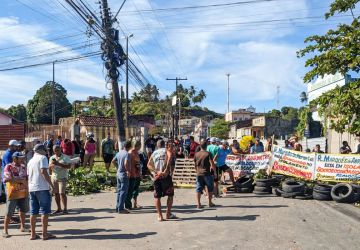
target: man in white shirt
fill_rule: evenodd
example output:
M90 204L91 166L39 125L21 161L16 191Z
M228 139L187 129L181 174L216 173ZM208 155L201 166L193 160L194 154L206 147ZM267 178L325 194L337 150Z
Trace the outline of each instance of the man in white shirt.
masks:
M48 161L46 155L46 150L45 146L41 144L37 144L34 148L34 154L33 158L29 161L27 166L28 176L30 204L30 213L31 235L31 240L35 240L39 238L35 231L36 225L36 220L39 214L41 214L42 224L42 235L44 240L55 238L55 236L48 233L47 231L49 214L51 214L51 198L50 187L54 188L49 175L49 166Z

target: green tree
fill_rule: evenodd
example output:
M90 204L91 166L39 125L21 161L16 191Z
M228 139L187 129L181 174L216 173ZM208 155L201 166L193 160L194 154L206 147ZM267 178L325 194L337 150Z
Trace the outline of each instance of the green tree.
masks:
M276 109L271 109L273 110L269 111L267 115L271 117L281 117L281 111Z
M281 118L285 120L289 120L290 121L298 118L298 110L297 108L285 106L286 107L282 107L281 112Z
M27 118L27 111L25 106L21 104L16 106L11 106L7 111L7 113L20 121L26 122Z
M27 106L27 120L32 123L51 124L52 122L52 82L48 80L45 85L38 90L32 99L28 101ZM67 91L59 84L55 82L54 87L55 112L56 122L58 122L59 118L71 116L72 106L67 98Z
M324 35L316 35L308 37L304 42L310 44L305 48L297 52L299 57L303 57L312 54L313 56L306 60L305 66L312 68L306 74L304 78L305 83L310 82L317 77L322 77L326 74L334 74L338 72L344 75L352 71L358 73L360 70L360 17L354 15L353 10L355 6L360 0L335 0L330 7L330 11L324 15L328 19L339 13L352 13L353 19L349 24L343 23L339 24L336 29L331 29ZM346 131L356 134L360 134L360 80L357 80L345 86L336 88L325 93L309 104L313 107L317 107L319 114L323 117L326 122L330 120L330 127L341 133Z
M224 119L220 119L218 118L214 120L214 124L213 125L210 129L210 133L212 137L216 137L222 139L227 139L229 136L229 129L228 124Z

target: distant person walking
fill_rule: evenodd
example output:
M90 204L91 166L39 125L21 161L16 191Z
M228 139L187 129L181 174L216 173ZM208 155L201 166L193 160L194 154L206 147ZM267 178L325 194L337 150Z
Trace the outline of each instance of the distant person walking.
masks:
M61 152L61 148L59 146L55 145L53 149L54 155L50 157L49 162L49 166L52 171L51 180L54 187L53 192L55 196L56 206L57 204L57 210L53 214L63 213L66 214L68 213L67 208L67 204L66 187L68 176L68 169L71 168L71 161L69 157L65 154ZM61 208L61 201L63 205L63 211Z
M25 215L29 209L28 193L27 172L26 167L23 162L26 156L19 152L15 152L12 156L13 159L12 163L6 165L4 169L4 178L3 180L6 184L7 192L6 210L4 222L3 238L9 238L8 228L12 217L17 207L19 209L20 219L20 232L29 232L25 227Z
M102 155L105 165L107 175L109 172L110 167L112 159L114 158L115 147L115 143L114 142L111 138L111 134L109 133L108 133L106 138L102 140L101 145L102 151Z
M29 181L30 208L31 240L35 240L40 237L36 234L36 221L39 214L41 214L42 228L42 235L44 240L55 238L55 235L49 234L47 230L48 226L48 218L51 213L51 197L50 188L54 188L49 175L49 169L48 160L46 156L46 148L41 144L37 144L34 148L35 153L32 159L29 161L27 170Z
M203 208L200 200L205 186L207 187L208 203L209 207L216 206L212 203L212 199L214 188L214 177L216 177L216 166L210 153L206 151L207 147L206 142L202 142L201 146L201 150L195 154L194 159L197 177L196 178L196 194L197 208L199 209Z
M161 197L168 196L167 202L166 219L176 219L177 217L171 213L172 203L173 205L174 188L171 175L170 174L170 163L173 157L171 152L165 149L165 141L161 140L157 140L157 150L155 150L150 158L148 163L148 167L153 174L154 178L154 192L155 204L158 215L158 221L164 221L161 208Z
M124 207L129 187L129 182L131 158L129 152L128 152L131 148L131 141L126 141L123 149L122 149L117 153L112 161L112 162L115 166L117 169L117 193L116 212L125 214L130 212Z
M96 153L96 143L94 139L93 140L93 135L94 134L90 133L87 135L87 139L84 146L85 152L83 166L86 167L87 167L88 164L91 172L94 164L94 160Z

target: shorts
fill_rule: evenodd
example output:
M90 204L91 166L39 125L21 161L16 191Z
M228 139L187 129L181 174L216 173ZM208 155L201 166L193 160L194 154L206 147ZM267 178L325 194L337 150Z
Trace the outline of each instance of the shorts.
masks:
M67 181L66 179L58 180L57 180L53 178L51 180L53 185L54 185L53 193L56 194L66 194L66 187Z
M104 154L103 157L104 163L111 163L112 159L113 161L114 155L112 154Z
M208 175L210 176L197 176L196 179L196 192L201 193L205 187L206 185L208 192L213 192L214 188L214 176L212 175Z
M6 205L6 213L5 211L6 216L12 217L15 211L16 207L18 207L20 211L20 212L27 213L29 210L29 202L28 198L23 198L21 199L11 200L7 200Z
M38 191L30 192L30 215L39 215L39 214L43 215L47 215L51 214L51 195L49 190L41 190L43 191Z
M224 172L225 172L227 171L231 168L226 165L226 164L224 165L223 165L219 167L218 168L218 173L219 175Z
M214 169L213 171L211 168L210 173L214 180L214 182L218 182L219 181L218 177L219 179L218 173L216 173L216 178L215 176Z
M154 183L154 198L160 198L165 196L169 196L170 197L174 196L174 188L172 178L169 174L167 177L155 180Z

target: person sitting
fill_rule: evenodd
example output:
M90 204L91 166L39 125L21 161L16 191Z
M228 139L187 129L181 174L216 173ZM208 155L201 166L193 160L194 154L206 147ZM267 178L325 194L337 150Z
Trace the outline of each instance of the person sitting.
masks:
M342 144L344 146L340 147L340 154L350 154L352 151L347 141L343 141Z
M264 145L263 147L262 143L259 138L256 138L255 143L250 149L250 154L253 154L260 153L264 152Z

